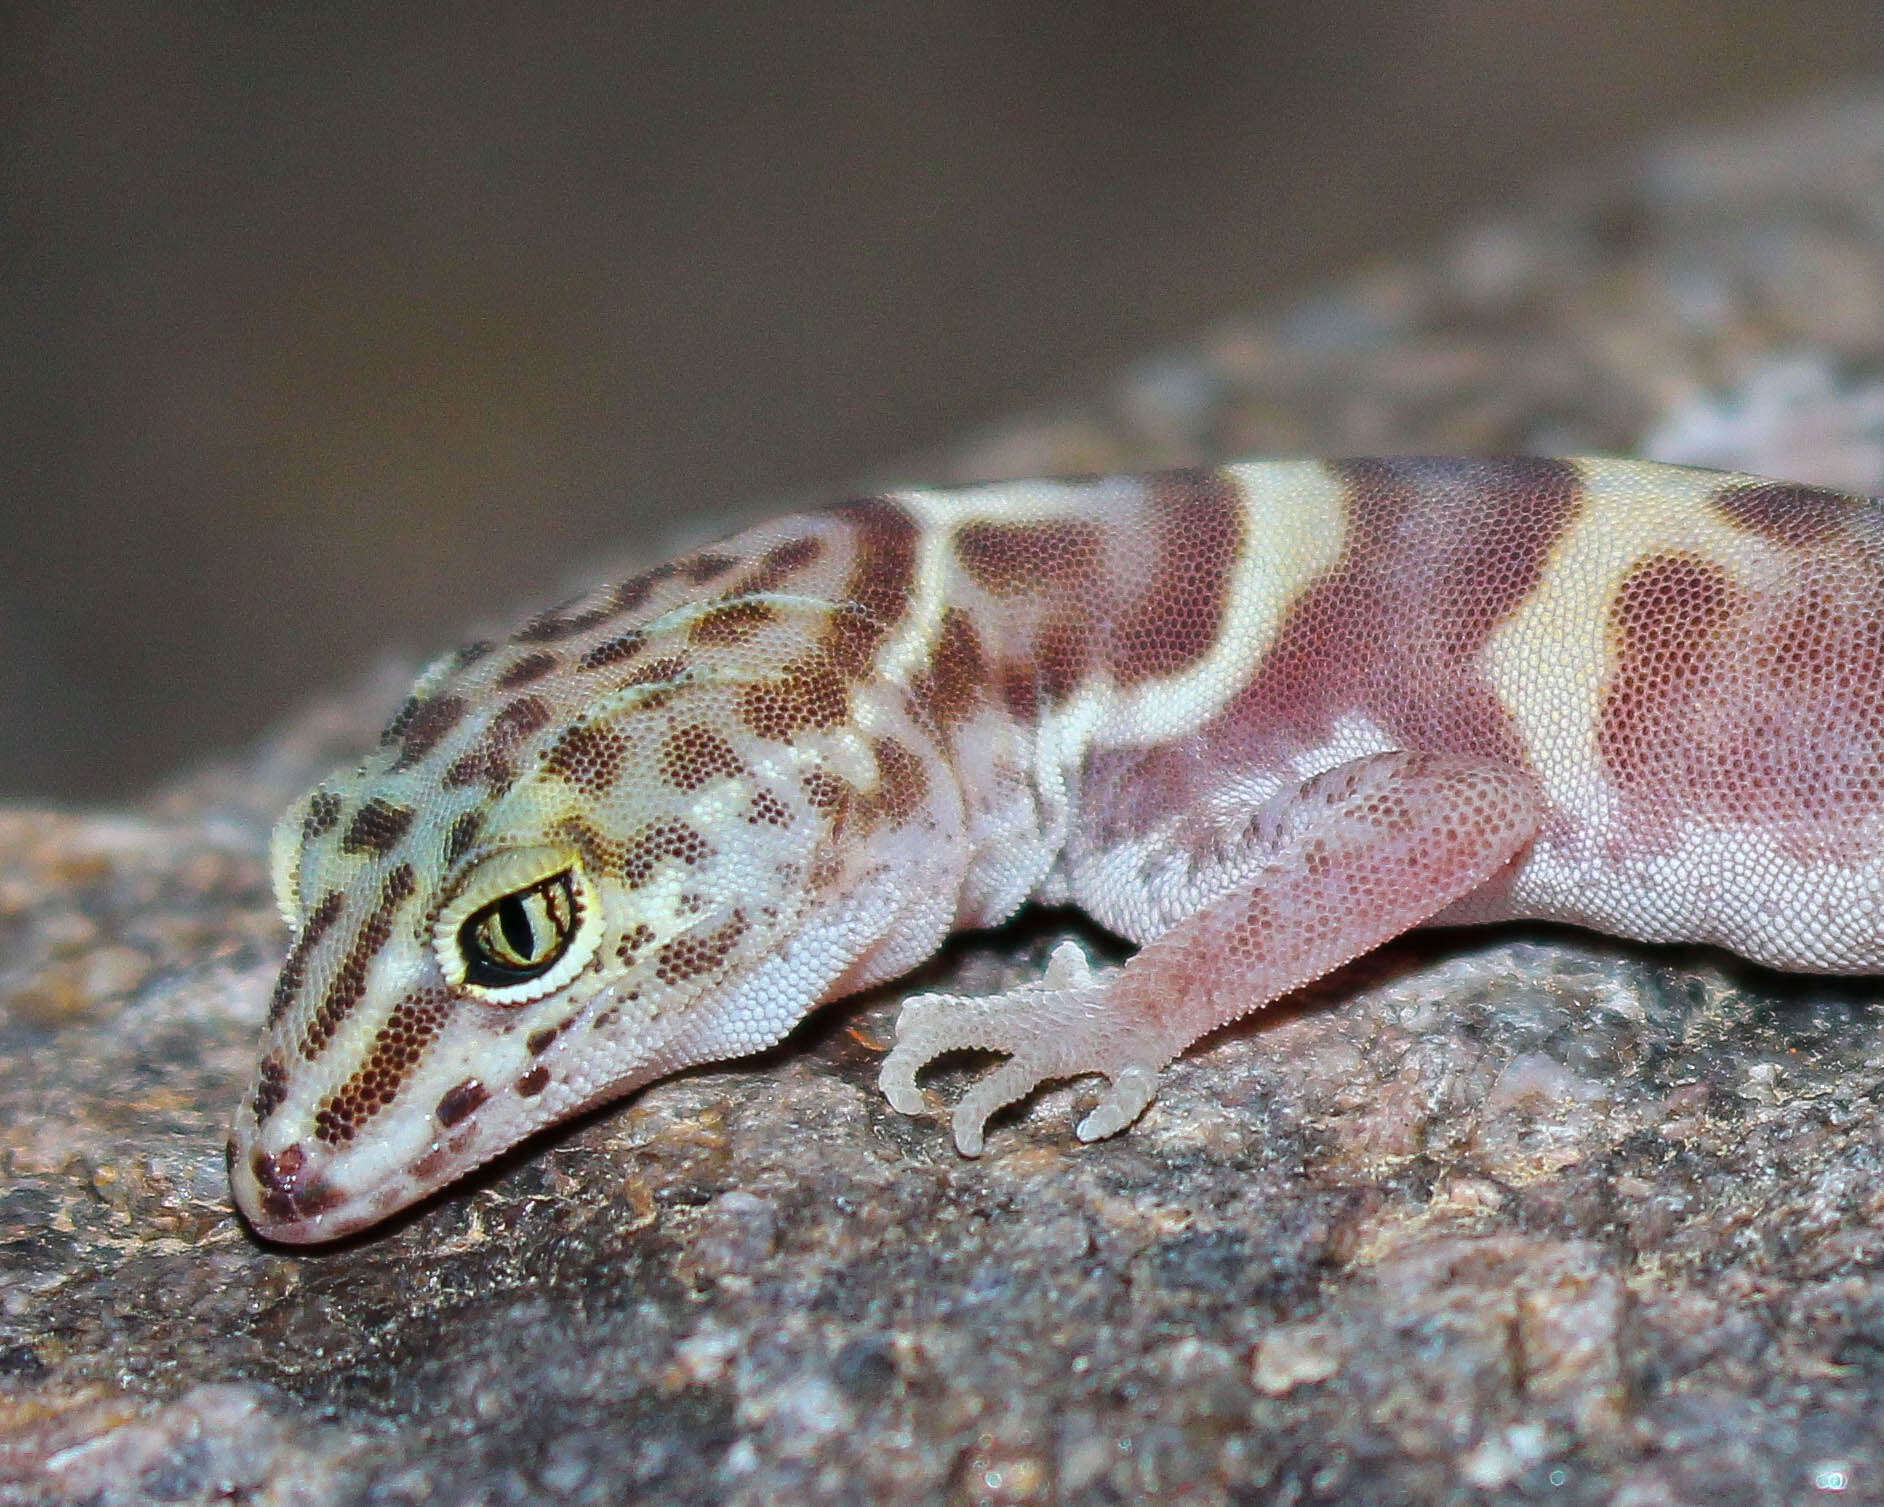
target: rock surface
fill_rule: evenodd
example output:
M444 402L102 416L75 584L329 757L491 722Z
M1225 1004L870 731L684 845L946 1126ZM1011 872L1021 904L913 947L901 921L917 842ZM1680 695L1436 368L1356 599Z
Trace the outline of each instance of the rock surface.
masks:
M674 1080L529 1148L381 1232L316 1254L261 1247L228 1212L221 1147L283 940L265 886L267 822L289 796L366 741L399 694L391 674L298 718L244 763L202 772L126 812L0 811L0 1502L1522 1502L1654 1504L1884 1499L1884 1020L1875 983L1777 978L1717 954L1636 948L1566 931L1436 933L1402 941L1184 1058L1132 1133L1088 1148L1071 1141L1076 1084L999 1123L980 1162L957 1160L940 1121L894 1115L873 1087L901 986L827 1012L768 1057ZM1231 324L1079 404L910 469L934 478L1118 468L1273 452L1619 450L1884 491L1884 96L1859 94L1739 131L1675 144L1284 311ZM980 990L1035 972L1069 919L1053 915L958 945L919 981Z

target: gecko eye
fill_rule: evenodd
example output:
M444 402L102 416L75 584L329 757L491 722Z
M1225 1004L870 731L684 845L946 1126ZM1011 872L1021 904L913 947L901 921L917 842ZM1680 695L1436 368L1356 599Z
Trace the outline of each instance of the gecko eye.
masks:
M491 1004L519 1004L547 995L575 976L595 951L601 928L595 897L574 854L551 848L499 852L473 869L456 896L440 913L435 938L446 979Z
M459 929L459 945L465 960L467 981L485 987L498 987L535 980L548 971L563 956L575 934L577 914L570 873L563 872L520 892L510 894L472 914Z

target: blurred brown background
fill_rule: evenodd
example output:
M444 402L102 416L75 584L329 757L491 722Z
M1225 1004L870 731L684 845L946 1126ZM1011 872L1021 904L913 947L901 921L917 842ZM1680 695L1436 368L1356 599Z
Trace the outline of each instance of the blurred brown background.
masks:
M674 538L688 517L831 488L1206 325L1428 236L1570 165L1680 124L1726 121L1884 64L1877 2L1457 0L1453 3L1051 4L1038 0L933 0L924 4L358 5L156 6L81 2L0 8L0 796L114 797L241 740L313 691L345 682L381 655L443 649L467 623L559 591L585 562Z

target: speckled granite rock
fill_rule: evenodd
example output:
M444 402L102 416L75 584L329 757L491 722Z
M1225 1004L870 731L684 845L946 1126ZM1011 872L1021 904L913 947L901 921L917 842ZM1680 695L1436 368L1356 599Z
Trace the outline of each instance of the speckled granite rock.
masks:
M371 1238L315 1254L263 1249L228 1214L220 1146L281 945L263 874L267 819L290 793L368 737L397 694L389 677L306 714L244 765L201 773L131 812L0 812L0 1500L11 1502L1516 1502L1655 1504L1884 1499L1884 1020L1875 983L1778 979L1715 954L1634 948L1564 931L1430 934L1401 942L1184 1059L1132 1134L1084 1149L1068 1133L1078 1085L1045 1094L973 1164L955 1158L941 1123L893 1115L872 1086L898 990L826 1014L768 1058L673 1080L509 1160ZM1664 151L1282 313L1254 317L1132 373L1107 393L916 468L933 477L1127 467L1241 452L1603 449L1730 464L1884 492L1884 96L1867 96ZM982 990L1036 969L1065 917L961 944L924 977Z

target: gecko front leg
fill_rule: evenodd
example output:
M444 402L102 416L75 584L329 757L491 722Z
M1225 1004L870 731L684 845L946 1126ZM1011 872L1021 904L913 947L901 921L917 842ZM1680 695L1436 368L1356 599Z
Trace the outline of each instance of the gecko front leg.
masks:
M1127 1127L1152 1100L1160 1071L1197 1038L1303 985L1441 912L1491 879L1536 834L1540 794L1527 774L1506 764L1447 755L1393 751L1357 759L1306 781L1252 827L1246 861L1226 866L1226 887L1150 941L1120 969L1094 974L1075 943L1056 949L1042 982L986 998L928 994L907 1001L898 1019L896 1044L881 1067L880 1086L894 1108L913 1115L924 1105L915 1074L941 1054L973 1047L1007 1053L1009 1060L969 1089L952 1116L955 1141L963 1155L978 1155L989 1115L1050 1080L1098 1073L1109 1087L1076 1130L1082 1140L1100 1139Z

